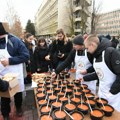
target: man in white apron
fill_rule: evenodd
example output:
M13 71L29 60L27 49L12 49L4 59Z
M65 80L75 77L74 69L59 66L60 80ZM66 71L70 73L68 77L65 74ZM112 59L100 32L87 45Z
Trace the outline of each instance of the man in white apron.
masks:
M73 44L74 49L70 52L70 53L66 60L59 66L57 68L55 72L56 73L52 73L53 77L57 74L61 72L63 70L69 65L73 62L75 62L76 72L76 79L80 79L78 78L83 77L83 75L79 72L82 70L86 70L91 66L93 65L88 61L90 61L89 59L91 59L92 62L92 59L90 58L88 58L87 52L84 50L84 46L83 44L84 40L83 40L82 36L79 35L75 37L73 41L74 46ZM88 86L94 94L95 92L96 94L96 81L92 81L88 82L83 82L88 85Z
M99 86L98 95L99 97L107 99L109 104L113 106L115 109L116 110L120 112L120 79L120 56L119 52L115 49L111 47L109 47L107 40L102 40L101 43L96 35L90 35L84 43L85 43L85 47L86 47L89 53L93 54L94 58L94 61L93 65L96 73L99 79Z
M20 116L22 115L22 107L21 109L22 103L22 91L24 91L23 68L23 64L21 64L29 60L29 54L24 44L16 37L7 33L4 28L2 23L0 21L0 75L1 77L8 73L17 73L18 75L19 87L20 87L19 91L14 97L15 102L16 110L17 115ZM10 98L7 98L1 97L1 111L4 118L4 120L9 120L10 106Z

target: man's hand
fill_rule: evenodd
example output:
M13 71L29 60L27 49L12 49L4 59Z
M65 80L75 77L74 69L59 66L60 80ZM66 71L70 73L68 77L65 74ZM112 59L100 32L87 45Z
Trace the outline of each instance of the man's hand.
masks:
M50 60L50 55L46 55L48 56L45 56L45 60Z
M8 64L9 66L9 59L7 58L8 59L5 58L1 60L2 65L6 67Z
M56 76L56 73L54 72L52 72L51 76L54 80Z
M84 70L80 70L80 74L84 75L87 74L87 70L86 69Z

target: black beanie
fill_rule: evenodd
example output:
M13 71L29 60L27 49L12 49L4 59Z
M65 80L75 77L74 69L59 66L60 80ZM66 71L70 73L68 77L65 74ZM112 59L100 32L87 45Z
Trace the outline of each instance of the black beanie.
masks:
M84 41L83 37L80 35L76 36L73 40L73 43L77 45L83 45Z
M6 32L2 22L0 22L0 35L4 35L8 33Z

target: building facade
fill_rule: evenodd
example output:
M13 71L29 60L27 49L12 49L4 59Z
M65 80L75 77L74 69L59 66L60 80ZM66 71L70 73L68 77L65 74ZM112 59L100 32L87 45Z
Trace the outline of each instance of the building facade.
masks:
M90 0L74 0L74 14L75 20L74 21L75 29L74 30L75 34L84 34L82 33L88 32L89 34L90 30L89 32L90 28L90 24L91 12L91 7L92 1Z
M96 27L96 31L98 34L102 34L105 35L110 34L112 36L120 36L120 10L116 10L111 12L100 14L99 16L98 23Z
M81 33L81 29L84 27L85 29L83 30L85 30L90 26L88 22L88 16L89 18L91 13L90 13L88 8L89 8L91 4L90 0L45 0L40 7L37 13L36 12L35 21L36 35L38 36L43 35L47 36L51 36L55 34L57 29L61 28L66 32L64 33L74 34L75 31L75 34ZM81 6L82 1L85 6L84 7ZM84 25L82 23L86 23ZM82 25L84 26L82 27L81 27ZM85 8L83 9L81 8ZM86 2L83 2L84 1Z

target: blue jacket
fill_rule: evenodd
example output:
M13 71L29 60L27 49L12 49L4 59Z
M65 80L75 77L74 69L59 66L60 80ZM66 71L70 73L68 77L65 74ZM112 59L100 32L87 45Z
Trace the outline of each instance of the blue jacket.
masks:
M8 39L7 48L9 54L11 54L9 55L13 57L9 58L9 64L12 65L23 63L28 61L30 56L29 57L29 52L24 44L20 39L13 35L9 34L8 35ZM6 44L5 42L5 38L2 38L0 41L0 49L4 49Z

